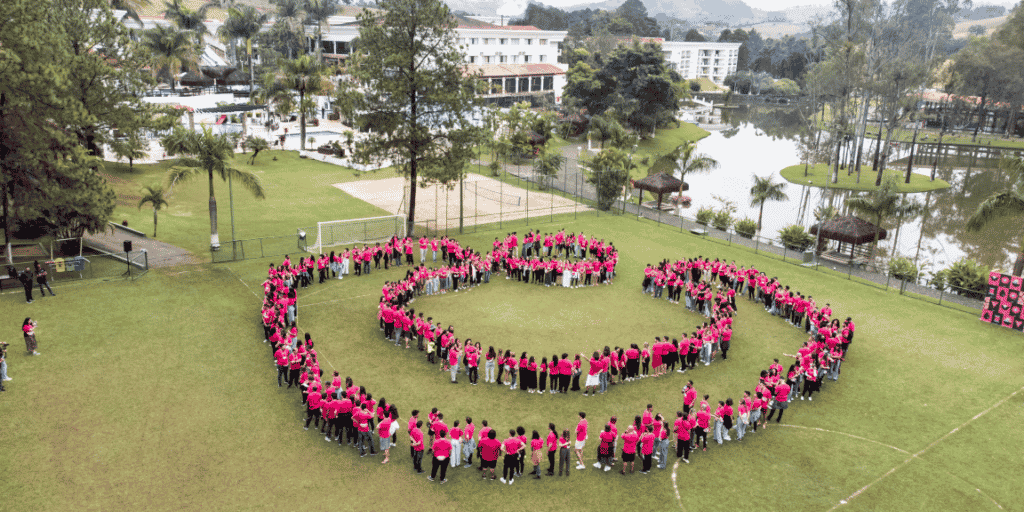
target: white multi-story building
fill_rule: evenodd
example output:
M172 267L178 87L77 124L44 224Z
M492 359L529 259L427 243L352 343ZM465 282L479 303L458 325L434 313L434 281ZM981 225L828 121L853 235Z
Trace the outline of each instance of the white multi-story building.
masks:
M676 71L685 79L707 78L717 84L721 85L727 76L736 72L738 61L740 43L696 42L662 41L661 45L667 66Z
M477 73L491 85L484 97L503 106L522 101L534 102L544 96L548 96L556 103L561 103L561 92L566 83L567 66L558 63L559 47L567 33L563 31L544 31L531 26L500 26L482 24L478 26L461 25L455 28L456 40L464 55L467 73ZM329 23L328 28L321 34L323 59L340 61L347 59L351 51L351 42L358 37L359 29L358 23L346 22L337 24ZM315 27L307 27L307 34L311 36L311 46L315 44Z

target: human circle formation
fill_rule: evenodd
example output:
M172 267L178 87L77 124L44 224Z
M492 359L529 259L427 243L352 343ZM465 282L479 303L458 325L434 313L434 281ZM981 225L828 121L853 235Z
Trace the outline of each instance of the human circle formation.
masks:
M635 417L620 424L615 416L593 431L598 439L594 469L634 473L638 461L640 474L666 469L673 445L676 458L688 464L692 453L706 452L708 434L720 445L731 441L734 428L738 440L781 417L795 399L812 400L826 378L836 382L856 329L851 317L840 322L827 302L823 306L755 268L699 257L648 264L640 283L642 294L684 307L705 317L702 327L673 339L659 335L650 344L598 349L591 354L553 355L551 359L489 347L458 338L452 325L447 328L409 307L418 297L466 291L501 277L527 284L576 288L613 284L619 255L613 245L595 237L562 231L555 233L528 232L521 240L517 232L496 240L486 256L449 238L393 238L385 242L292 260L269 266L262 309L265 342L271 347L279 386L300 389L304 429L318 428L326 441L355 448L363 458L383 453L383 465L391 462L391 446L401 441L409 446L412 470L422 475L424 453L432 459L429 480L446 484L448 467L476 468L482 478L510 485L524 474L540 480L544 457L548 463L545 475L560 476L588 468L584 453L592 431L583 410L574 417L575 427L559 429L552 423L531 433L521 425L501 433L486 420L456 419L456 414L433 407L423 418L418 409L412 409L400 437L401 417L394 401L376 400L367 388L336 372L325 378L310 333L300 340L296 314L298 290L346 277L367 276L382 268L408 266L404 279L383 284L377 318L385 339L394 345L424 352L424 360L448 374L454 384L463 373L471 385L478 385L481 359L485 368L485 382L531 393L555 395L583 391L584 396L603 395L610 387L641 379L694 371L728 358L737 294L809 335L794 354L782 354L793 360L787 370L777 357L760 372L753 390L717 402L717 406L689 379L682 385L683 410L662 414L651 404L639 407ZM420 264L412 261L418 244ZM496 471L499 459L503 462L500 477ZM532 471L525 473L527 459Z

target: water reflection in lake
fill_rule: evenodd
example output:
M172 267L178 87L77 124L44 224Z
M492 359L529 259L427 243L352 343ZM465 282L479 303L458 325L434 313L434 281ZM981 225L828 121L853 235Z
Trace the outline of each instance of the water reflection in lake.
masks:
M712 118L697 119L717 126L711 135L698 143L698 151L719 160L721 167L709 174L688 175L685 180L690 186L688 194L693 200L692 207L684 211L684 215L692 218L700 206L721 207L713 195L732 202L738 207L735 217L757 219L758 208L750 206L749 190L753 183L753 175L762 176L774 175L775 181L783 181L777 172L785 167L799 164L798 139L805 125L797 109L774 106L754 106L714 111ZM928 205L925 215L904 220L894 253L929 264L932 271L946 267L964 255L988 265L1005 269L1011 268L1015 250L1024 225L1024 216L1002 219L979 233L968 233L963 227L968 217L984 199L1008 186L1006 177L996 169L952 169L939 166L936 176L952 184L951 188L929 194L912 194L913 198ZM791 184L785 188L790 200L765 204L762 236L777 238L778 230L795 222L808 227L814 223L812 210L820 203L822 190ZM882 224L889 232L889 239L880 242L880 248L887 256L892 254L898 219L886 219ZM839 204L849 193L831 191ZM805 214L800 216L802 199L809 205ZM864 180L873 179L868 165Z

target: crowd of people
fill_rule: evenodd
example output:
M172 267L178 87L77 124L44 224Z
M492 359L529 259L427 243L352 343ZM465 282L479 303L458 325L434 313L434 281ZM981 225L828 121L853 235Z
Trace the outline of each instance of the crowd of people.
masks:
M491 347L483 351L480 344L454 337L454 328L443 329L407 307L419 295L455 291L487 282L493 273L503 272L506 278L557 286L546 272L533 273L532 262L566 255L560 262L613 261L609 270L595 269L591 286L609 282L614 276L615 248L599 244L590 261L575 238L552 238L530 234L529 253L519 248L510 234L485 257L448 239L436 240L444 249L441 268L410 268L404 280L384 284L379 323L388 340L409 347L412 340L456 380L461 363L472 384L478 383L478 363L485 362L485 381L531 392L561 393L584 390L584 396L606 392L608 385L696 369L698 359L706 365L728 353L738 293L809 333L787 370L777 358L761 372L752 391L714 403L708 394L700 395L692 379L682 387L682 408L673 414L657 412L650 403L623 427L614 415L597 430L595 467L608 472L618 465L620 473L649 473L655 465L665 470L674 444L676 457L687 463L694 451L707 451L708 435L719 444L732 441L731 432L736 430L737 441L782 416L797 396L811 401L826 377L837 381L841 364L853 338L854 324L850 318L840 323L828 305L820 306L760 271L700 258L648 266L642 281L643 292L660 299L668 287L667 301L678 304L685 292L687 306L708 318L700 329L681 338L656 337L654 343L594 351L589 359L581 353L536 359ZM509 428L507 437L485 419L477 425L471 417L455 419L449 427L444 412L434 408L423 418L418 410L411 411L403 435L397 406L336 372L325 378L310 334L299 337L296 314L297 291L312 260L293 265L287 257L279 266L271 265L264 285L263 319L265 342L271 346L279 387L299 388L304 413L303 428L319 428L326 441L354 447L362 457L383 455L382 463L390 462L392 445L408 441L413 471L423 474L423 455L431 456L430 481L447 482L448 467L473 468L476 456L481 477L512 485L516 478L552 476L568 476L571 468L586 469L584 450L591 433L586 413L579 412L574 429L559 429L552 423L527 435L526 427ZM380 249L386 265L399 263L410 242L393 239ZM421 260L432 250L434 240L426 240ZM532 271L515 272L524 265ZM334 272L328 259L326 272ZM587 363L585 383L580 384Z

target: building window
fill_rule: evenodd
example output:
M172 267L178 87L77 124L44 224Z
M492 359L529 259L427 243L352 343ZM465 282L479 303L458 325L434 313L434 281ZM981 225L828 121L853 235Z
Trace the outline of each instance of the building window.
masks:
M516 93L516 78L505 78L505 91L503 92L510 93Z
M531 60L531 56L529 55L523 55L523 62L525 63L529 63Z
M518 63L518 55L513 55L512 58L512 63Z
M529 78L519 78L518 92L529 92L530 88L530 82Z
M491 88L490 90L491 94L497 94L501 92L502 84L502 79L499 78L491 80Z
M469 63L474 64L476 63L476 57L474 56L469 56L468 59L469 59Z
M476 38L470 38L470 44L474 45L478 44L478 39Z
M519 43L519 39L517 38L512 38L511 40L511 44L514 45L518 45Z
M540 91L542 86L541 77L532 77L531 82L531 89L529 89L533 92Z
M503 55L499 55L499 62L502 63L506 63L507 61L507 56Z
M484 56L484 63L489 64L491 63L492 56Z
M533 43L533 39L525 39L525 44L528 45L532 45Z
M502 45L506 45L508 40L506 39L508 38L500 38L499 40L499 44Z
M546 62L546 55L542 55L544 54L540 55L539 56L539 62Z
M543 78L543 90L548 91L550 91L554 89L553 82L553 76L547 76Z
M547 45L548 41L545 39L539 39L539 45L543 46L546 45Z

